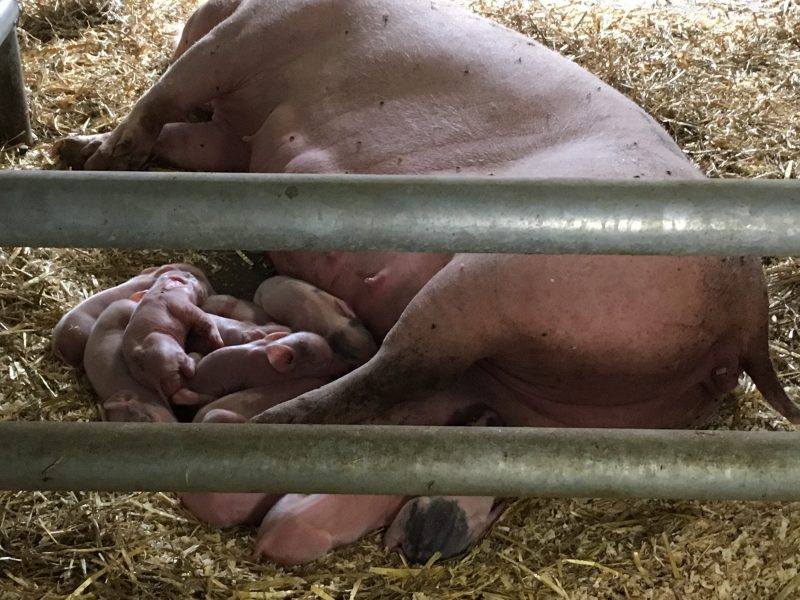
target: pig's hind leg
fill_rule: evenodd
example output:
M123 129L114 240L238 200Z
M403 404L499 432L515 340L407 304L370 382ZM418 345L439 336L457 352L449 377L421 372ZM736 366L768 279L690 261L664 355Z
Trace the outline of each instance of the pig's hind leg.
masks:
M250 146L238 136L216 121L212 121L193 123L167 123L163 128L153 149L153 159L157 162L182 169L215 172L246 172L250 162Z

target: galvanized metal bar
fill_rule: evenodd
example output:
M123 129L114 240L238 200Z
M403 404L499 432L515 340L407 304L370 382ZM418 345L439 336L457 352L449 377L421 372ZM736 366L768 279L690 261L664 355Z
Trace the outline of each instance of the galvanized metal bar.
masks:
M4 143L31 143L31 133L22 74L19 50L14 24L18 15L18 8L16 0L0 0L0 146Z
M103 173L0 171L0 245L201 249L290 250L381 250L470 252L755 255L800 255L800 182L768 180L711 180L689 181L508 180L489 178L171 173Z
M634 497L757 500L800 500L800 437L795 433L515 428L397 427L351 426L4 422L0 424L0 490L185 490L358 493L447 494L509 496Z

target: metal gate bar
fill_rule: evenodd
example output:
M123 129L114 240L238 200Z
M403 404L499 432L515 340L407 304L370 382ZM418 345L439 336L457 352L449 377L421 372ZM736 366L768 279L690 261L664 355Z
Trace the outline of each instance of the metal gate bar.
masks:
M586 429L269 425L0 422L0 489L27 490L187 490L356 493L445 494L507 496L630 497L765 500L800 500L800 437L796 433Z
M0 245L15 246L275 250L380 250L473 252L751 255L800 255L800 182L775 180L610 181L586 180L517 180L493 178L172 173L0 171Z
M32 139L28 115L18 42L16 34L15 22L19 14L19 10L16 0L0 0L0 145L7 142L12 144L25 143L30 144Z

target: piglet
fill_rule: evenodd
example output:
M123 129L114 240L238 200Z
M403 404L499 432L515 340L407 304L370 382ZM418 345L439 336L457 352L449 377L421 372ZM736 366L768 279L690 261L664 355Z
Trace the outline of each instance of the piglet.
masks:
M269 323L270 319L266 312L256 303L237 298L235 296L224 294L216 294L210 296L202 305L203 310L212 314L237 320L262 325Z
M208 313L208 318L215 324L225 347L244 344L262 339L272 333L291 333L288 327L274 323L256 324L252 322L240 320ZM210 344L207 337L193 331L187 336L186 349L189 353L195 352L201 355L207 354L217 349Z
M267 279L258 287L254 295L254 302L264 310L270 320L286 325L295 331L311 331L325 337L335 353L346 361L350 367L357 367L368 361L377 351L377 346L371 334L345 302L304 281L285 276L275 276Z
M254 553L256 558L263 556L280 565L290 566L312 561L339 546L353 542L369 532L388 525L406 500L405 496L375 495L288 494L282 497L267 513L259 529Z
M213 320L199 306L209 295L209 286L189 272L172 270L160 275L152 287L143 294L124 334L122 348L127 365L136 380L157 390L167 400L183 386L184 380L194 374L196 364L186 353L184 349L188 333L192 330L203 336L211 348L220 348L224 343Z
M333 377L346 371L348 367L344 361L335 355L324 338L314 333L306 332L283 333L274 332L259 340L245 344L224 347L205 356L198 363L194 374L188 381L185 387L171 397L176 404L204 404L238 391L273 384L293 378L310 377Z
M138 275L121 284L93 295L80 303L61 318L53 330L52 348L58 358L73 366L79 366L82 360L86 343L92 328L101 313L114 301L129 298L134 294L152 286L163 273L175 270L190 272L211 289L204 275L199 269L187 264L170 264L159 267L152 267L144 270Z
M492 497L450 496L414 497L404 505L396 515L384 536L384 545L390 549L402 550L403 554L412 562L424 563L436 552L440 552L442 558L448 558L460 554L468 549L488 528L504 510L505 504Z
M275 405L323 385L329 378L302 377L273 383L269 385L240 391L221 398L201 408L196 415L194 421L206 423L243 423L252 416ZM248 524L258 524L262 519L269 508L279 499L281 495L255 493L184 492L179 495L186 508L198 519L207 523L223 527Z
M122 299L112 303L100 314L87 339L83 361L88 378L102 403L104 419L110 421L161 422L175 422L176 419L166 401L152 388L141 384L133 378L127 367L122 351L123 334L137 305L133 300Z

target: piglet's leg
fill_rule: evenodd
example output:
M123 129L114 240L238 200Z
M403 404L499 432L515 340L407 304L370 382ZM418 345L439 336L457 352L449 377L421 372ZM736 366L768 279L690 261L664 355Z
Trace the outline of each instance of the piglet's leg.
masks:
M433 277L411 302L387 336L377 354L363 366L319 389L282 404L254 418L254 422L289 423L347 423L362 422L384 413L399 402L416 400L449 386L472 365L483 358L500 352L517 333L515 327L488 313L489 307L502 305L497 298L501 283L497 281L496 262L506 259L492 255L459 255Z
M191 330L202 337L213 348L220 348L225 344L218 330L216 322L210 316L197 306L193 304L185 302L172 302L168 307L171 314L183 324L186 328Z
M205 311L220 316L261 325L267 324L270 321L269 316L262 308L253 302L240 299L230 295L220 294L210 296L203 304L201 308Z
M404 501L404 496L375 495L287 494L266 515L259 530L255 550L255 557L264 556L281 565L292 565L304 563L316 559L336 547L355 541L371 531L387 525Z
M219 527L230 527L240 525L255 525L259 523L270 508L282 496L273 494L255 493L225 493L203 492L199 493L183 492L178 495L185 507L199 520Z
M107 399L102 405L103 420L117 422L177 422L176 418L167 404L152 397L144 397L132 391L122 390Z

